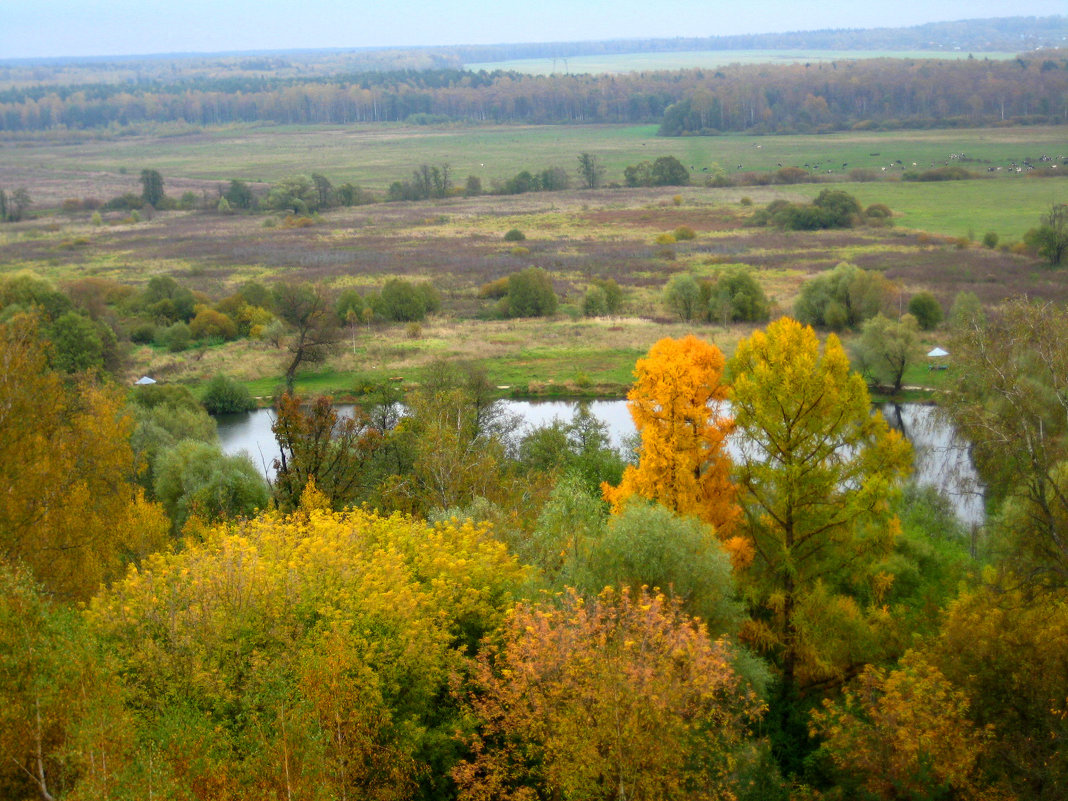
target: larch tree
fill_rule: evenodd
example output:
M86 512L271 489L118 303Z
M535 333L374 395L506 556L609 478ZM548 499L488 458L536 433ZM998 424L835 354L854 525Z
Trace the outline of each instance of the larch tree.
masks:
M695 515L715 527L719 536L726 537L739 515L725 441L734 426L724 412L727 389L721 382L725 360L718 348L691 335L678 340L666 338L654 344L646 358L638 360L634 371L636 380L628 395L630 413L642 439L639 466L628 466L618 487L603 485L604 496L616 512L630 496L637 495L659 502L678 514Z
M781 761L783 743L790 753L806 733L793 707L798 695L832 686L860 670L878 649L879 604L867 609L858 600L862 590L877 597L891 579L877 572L877 561L891 551L898 526L889 511L888 498L911 468L911 446L873 410L863 378L850 371L849 361L837 337L831 333L822 349L813 329L785 317L741 342L729 367L734 380L730 398L741 445L735 472L744 518L740 526L749 553L736 554L740 584L753 617L743 628L742 637L771 657L780 675L779 723L787 733L778 746Z

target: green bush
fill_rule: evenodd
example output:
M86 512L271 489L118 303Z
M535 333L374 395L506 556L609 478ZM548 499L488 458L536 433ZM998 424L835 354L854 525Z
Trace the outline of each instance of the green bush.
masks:
M670 279L664 290L664 302L668 309L679 316L681 320L689 322L696 319L702 314L701 303L701 290L695 278L690 273L679 273Z
M191 514L196 514L207 522L211 522L253 515L256 511L267 507L269 500L267 484L246 455L226 456L217 444L185 440L161 455L154 483L155 494L171 518L173 531L177 534Z
M725 268L717 274L714 282L710 288L709 313L711 319L725 322L736 321L758 322L767 320L770 315L770 304L764 291L751 268L743 265Z
M835 330L856 326L880 311L889 291L888 282L882 274L875 271L866 271L852 264L840 263L834 269L804 282L795 307L795 316L803 323L814 326L823 326Z
M930 292L922 291L913 296L910 300L908 306L908 312L915 317L921 329L926 330L932 330L943 320L944 314L941 304L937 300Z
M186 350L190 345L192 338L190 331L189 326L182 322L177 322L163 330L161 334L161 344L165 346L170 352L178 352Z
M148 344L154 341L157 337L157 327L151 323L140 323L131 330L129 336L132 343L139 344Z
M383 317L394 322L405 322L420 321L424 319L427 313L426 294L418 287L405 279L390 279L385 284L378 298L379 307L374 310Z
M608 307L606 295L603 289L598 286L591 286L587 291L583 301L583 314L588 317L598 317L608 315Z
M617 314L620 310L622 305L623 295L622 290L614 279L595 279L591 282L593 286L599 287L604 293L607 306L607 313L612 314Z
M225 375L220 374L213 377L208 383L202 401L203 406L211 415L226 414L249 411L257 407L246 387Z
M541 268L529 267L508 277L507 311L508 317L529 317L552 316L556 311L558 302L549 274Z

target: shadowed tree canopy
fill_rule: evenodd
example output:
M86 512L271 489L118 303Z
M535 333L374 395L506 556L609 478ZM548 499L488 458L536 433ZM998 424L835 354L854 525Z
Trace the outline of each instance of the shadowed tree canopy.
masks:
M329 397L320 396L306 407L298 396L285 393L276 404L272 429L281 452L274 464L276 475L274 486L275 503L283 510L295 509L310 480L333 507L340 507L357 499L366 488L368 462L380 443L381 433L369 426L365 415L357 408L351 416L340 417Z

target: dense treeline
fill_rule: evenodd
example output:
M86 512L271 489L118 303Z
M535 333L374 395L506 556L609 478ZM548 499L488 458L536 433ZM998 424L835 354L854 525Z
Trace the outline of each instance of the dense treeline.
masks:
M1045 51L1009 61L846 60L820 65L735 65L714 71L696 70L618 75L524 75L508 72L476 73L454 70L363 73L302 81L264 77L197 80L191 83L12 88L0 95L0 131L84 129L154 123L205 125L257 122L285 124L340 124L409 121L413 122L472 121L544 123L663 123L661 133L668 135L725 131L772 132L836 130L861 125L891 128L1022 123L1062 123L1068 120L1068 61L1064 51Z

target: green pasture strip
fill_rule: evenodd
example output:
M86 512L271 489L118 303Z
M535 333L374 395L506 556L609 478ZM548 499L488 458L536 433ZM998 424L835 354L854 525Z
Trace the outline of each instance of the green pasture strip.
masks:
M826 188L841 189L855 196L863 206L879 202L889 206L895 213L895 226L958 237L973 235L978 242L989 231L997 233L1001 242L1019 241L1025 232L1039 224L1041 216L1055 203L1068 203L1068 178L1028 178L1022 175L1010 180L976 180L923 183L919 182L888 182L798 186L789 188L813 197Z
M464 68L473 71L504 70L536 75L622 73L721 67L736 64L818 64L876 58L958 60L968 58L970 54L963 51L822 50L733 50L689 51L593 55L564 58L535 58L466 64ZM1005 52L980 53L976 58L1002 60L1014 59L1017 54Z
M232 178L270 183L290 174L320 172L336 184L348 181L382 194L392 181L407 180L420 164L450 165L455 183L461 187L469 174L480 178L485 190L525 169L536 171L556 166L566 170L577 186L577 155L585 151L596 155L606 168L605 181L622 183L625 166L671 154L691 168L697 185L718 166L732 174L742 171L767 172L782 166L809 166L824 176L845 178L854 167L898 175L906 169L927 169L950 162L978 171L1028 159L1068 155L1065 127L1053 126L920 131L846 132L825 135L729 136L668 138L656 137L657 126L571 125L512 126L482 125L405 126L397 124L346 126L276 126L254 125L213 128L183 137L136 136L62 144L0 140L0 159L15 160L26 173L28 190L33 194L33 180L97 172L128 184L131 192L139 193L138 175L144 167L161 171L168 192L180 194L168 181L187 179L224 182ZM974 162L950 160L951 154L963 154Z

